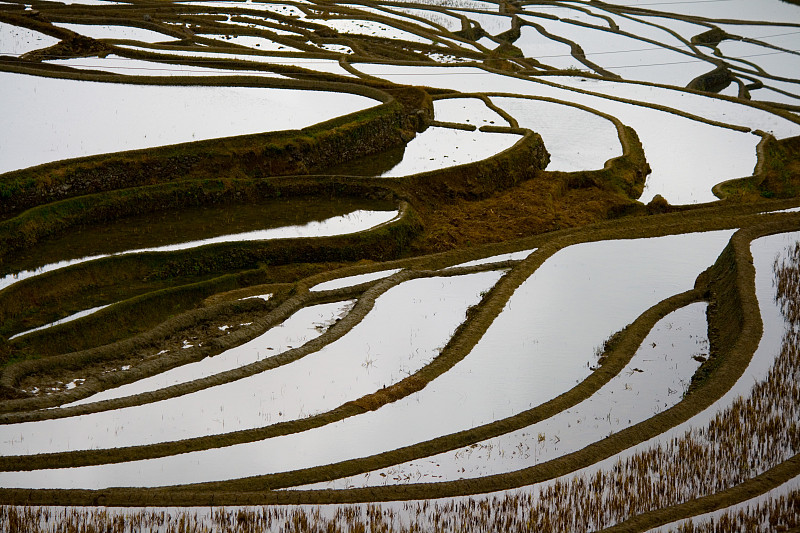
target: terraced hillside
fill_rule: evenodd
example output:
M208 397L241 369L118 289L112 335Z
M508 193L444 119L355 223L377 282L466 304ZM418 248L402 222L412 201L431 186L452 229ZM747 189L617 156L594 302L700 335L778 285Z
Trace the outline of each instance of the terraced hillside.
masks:
M0 523L1 531L800 531L800 328L800 6L784 0L604 1L258 1L0 1Z

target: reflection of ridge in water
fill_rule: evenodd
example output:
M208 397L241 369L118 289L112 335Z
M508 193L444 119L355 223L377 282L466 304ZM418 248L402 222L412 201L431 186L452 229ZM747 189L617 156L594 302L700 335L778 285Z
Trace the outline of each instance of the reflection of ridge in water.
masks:
M17 282L43 273L94 260L112 256L149 252L163 252L189 249L211 244L289 238L298 238L321 237L353 233L366 230L373 227L390 221L399 215L399 211L373 211L359 210L351 213L330 218L321 222L312 222L299 226L291 226L226 235L200 240L149 248L136 249L112 254L100 254L48 264L33 270L27 270L8 275L0 279L0 291Z
M251 204L241 203L168 208L139 214L123 215L111 220L91 221L84 225L69 227L55 235L44 238L33 247L21 249L3 264L2 274L35 269L50 263L96 255L109 255L136 249L153 248L179 243L204 240L215 237L290 226L301 226L315 221L319 222L360 210L373 211L387 211L396 207L392 202L345 198L319 199L300 197L288 199L270 199Z
M338 165L325 170L325 174L338 175L367 176L379 176L384 174L399 164L403 159L406 147L404 144L387 150Z
M110 306L111 304L104 305L83 310L68 316L42 326L27 330L9 337L8 341L27 334L42 330L79 319L92 314L105 308Z

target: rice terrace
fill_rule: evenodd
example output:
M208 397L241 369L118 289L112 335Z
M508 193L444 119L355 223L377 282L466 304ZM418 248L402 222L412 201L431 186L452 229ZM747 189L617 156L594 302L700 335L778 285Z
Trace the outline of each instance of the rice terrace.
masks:
M0 532L523 532L800 532L800 3L796 0L189 0L2 0L0 4Z

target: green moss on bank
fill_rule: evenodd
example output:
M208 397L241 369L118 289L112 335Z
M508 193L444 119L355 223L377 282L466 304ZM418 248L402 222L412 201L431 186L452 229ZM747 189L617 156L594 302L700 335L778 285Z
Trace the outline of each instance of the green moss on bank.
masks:
M56 201L100 192L167 183L179 180L216 179L220 177L260 179L271 176L309 174L340 162L349 160L405 143L411 138L419 120L418 115L395 99L384 104L300 130L249 135L174 145L77 159L43 165L4 174L0 178L0 216L8 217L27 209Z

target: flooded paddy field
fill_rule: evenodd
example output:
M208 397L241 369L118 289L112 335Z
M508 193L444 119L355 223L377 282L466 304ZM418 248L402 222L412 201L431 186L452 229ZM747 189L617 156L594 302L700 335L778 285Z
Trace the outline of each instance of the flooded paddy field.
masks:
M332 202L320 209L316 201L287 201L278 205L238 206L232 210L237 214L230 217L232 209L196 208L177 213L162 213L128 218L100 227L81 228L53 241L44 243L31 255L20 254L20 261L10 274L0 278L0 287L4 288L29 277L82 263L119 255L186 250L219 243L257 241L277 239L321 237L361 232L386 223L399 216L399 211L358 209L323 218L319 215L327 210L332 214L347 209L347 205L336 205ZM284 217L299 223L280 225ZM55 257L71 257L52 263L47 263ZM130 231L131 226L138 229L134 232ZM316 218L306 222L307 217ZM69 249L68 256L63 255Z
M0 2L0 399L0 531L653 531L792 531L799 527L800 419L798 312L800 263L800 5L782 0L708 2L439 0L354 3L320 1L64 2Z
M1 171L7 171L69 158L265 131L300 128L378 103L359 96L327 93L320 98L308 98L321 107L317 110L302 103L304 99L298 92L281 89L267 89L263 92L251 87L212 88L199 86L187 87L152 86L86 82L2 73L2 111L6 118L3 133L4 156ZM141 121L141 113L144 108L153 120ZM120 133L111 135L118 128Z

